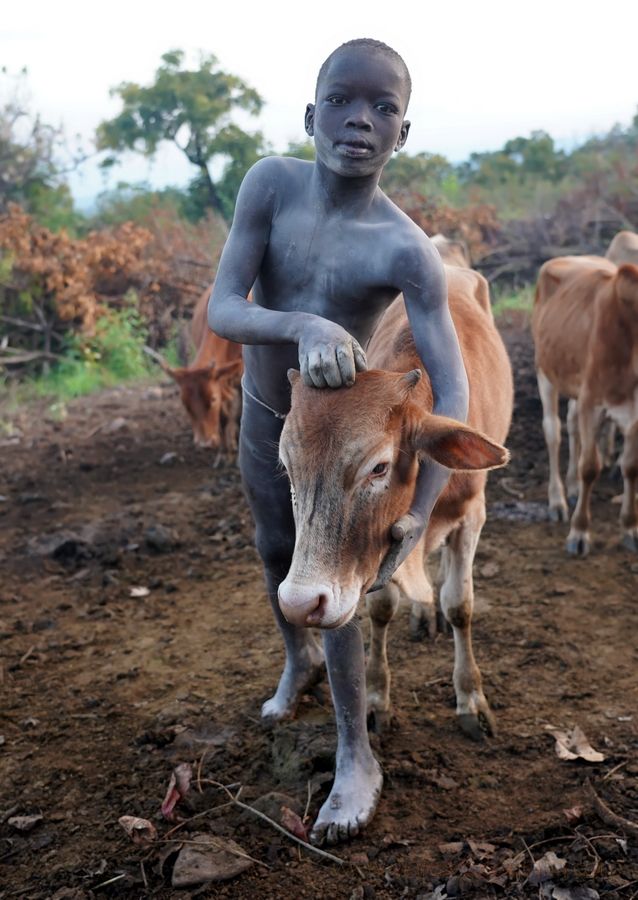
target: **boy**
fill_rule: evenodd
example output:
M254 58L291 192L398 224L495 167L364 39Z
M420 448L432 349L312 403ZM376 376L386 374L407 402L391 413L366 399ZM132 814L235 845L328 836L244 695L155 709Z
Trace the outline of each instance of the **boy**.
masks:
M314 103L306 106L305 130L315 141L315 163L289 158L263 158L247 174L239 192L233 224L220 263L209 307L209 325L221 336L245 344L244 406L240 434L240 469L256 526L256 546L264 564L268 594L286 646L286 663L275 695L262 706L262 717L278 721L293 716L301 695L320 677L324 656L311 631L288 624L278 607L277 590L288 571L296 536L288 483L281 475L277 446L291 394L286 370L298 366L306 383L325 390L349 386L366 366L364 348L384 311L399 293L403 293L417 349L428 365L435 401L433 412L466 421L468 403L467 378L447 304L445 274L436 250L421 230L390 201L377 186L384 164L406 141L410 123L404 119L412 84L402 57L381 42L364 39L347 42L332 53L320 69ZM334 786L315 823L312 839L331 843L357 833L374 814L382 782L381 770L371 751L365 730L364 656L361 635L355 621L346 627L323 633L323 646L337 718L339 737ZM430 460L421 466L413 508L392 529L393 547L380 569L377 587L386 582L417 541L448 478L445 470ZM253 303L245 299L252 288Z

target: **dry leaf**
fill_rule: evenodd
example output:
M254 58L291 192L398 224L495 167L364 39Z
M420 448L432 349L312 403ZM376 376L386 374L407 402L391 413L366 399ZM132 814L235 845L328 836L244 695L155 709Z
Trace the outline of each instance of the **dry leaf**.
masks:
M146 845L154 842L157 838L157 831L154 825L149 821L145 819L131 816L121 816L118 821L123 828L134 843L141 845Z
M582 805L576 805L568 809L563 809L563 813L565 816L568 822L573 823L577 822L583 817L584 809Z
M553 875L561 871L567 864L566 860L558 857L553 851L548 851L546 854L535 862L532 871L528 877L530 883L536 885L540 884L551 879Z
M546 729L556 740L555 750L560 759L569 760L581 759L585 761L595 763L604 761L605 755L593 749L589 743L584 733L580 727L576 726L570 731L563 731L546 725Z
M587 887L564 888L560 887L553 887L551 895L552 900L599 900L600 894L594 889Z
M43 820L43 816L40 814L33 814L35 815L13 816L6 821L10 826L21 832L27 832L32 830L39 822Z
M150 594L150 589L146 587L142 586L135 586L130 588L129 595L134 598L144 598Z
M203 833L194 833L187 844L185 841L173 868L172 887L185 887L209 882L226 880L234 877L249 868L253 862L241 847L231 840L217 836L213 837Z
M299 815L287 806L281 806L281 824L285 829L298 838L306 842L309 840L308 831Z
M462 842L454 842L442 843L437 846L442 855L450 855L459 854L463 852L466 843Z
M192 766L188 763L180 763L174 769L171 775L167 791L161 806L161 812L163 816L169 820L173 820L174 808L179 800L186 796L190 787L190 783L192 778Z

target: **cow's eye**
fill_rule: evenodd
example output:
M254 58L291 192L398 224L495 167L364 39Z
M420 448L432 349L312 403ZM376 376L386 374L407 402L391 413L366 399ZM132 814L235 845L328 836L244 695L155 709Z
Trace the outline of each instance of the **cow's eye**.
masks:
M376 465L372 470L371 475L378 477L383 475L387 472L389 467L389 463L385 462L381 462Z

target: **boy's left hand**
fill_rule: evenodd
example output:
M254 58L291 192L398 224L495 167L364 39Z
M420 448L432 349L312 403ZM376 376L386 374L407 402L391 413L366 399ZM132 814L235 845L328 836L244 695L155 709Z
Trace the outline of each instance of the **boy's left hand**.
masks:
M427 524L427 518L423 518L417 511L410 511L393 525L391 529L392 544L381 564L375 581L368 593L382 588L390 579L396 570L415 547Z

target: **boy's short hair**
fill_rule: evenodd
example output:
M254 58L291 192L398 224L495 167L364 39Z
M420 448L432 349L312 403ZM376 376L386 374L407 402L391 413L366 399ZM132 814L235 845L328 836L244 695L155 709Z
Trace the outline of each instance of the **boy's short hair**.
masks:
M321 80L325 76L334 57L342 51L350 48L361 49L367 49L373 52L383 54L399 64L402 69L407 89L406 108L410 98L412 86L411 77L409 71L405 62L398 52L383 42L369 38L361 38L359 39L353 39L342 44L333 51L326 59L321 66L318 75L316 85L315 95L317 94Z

